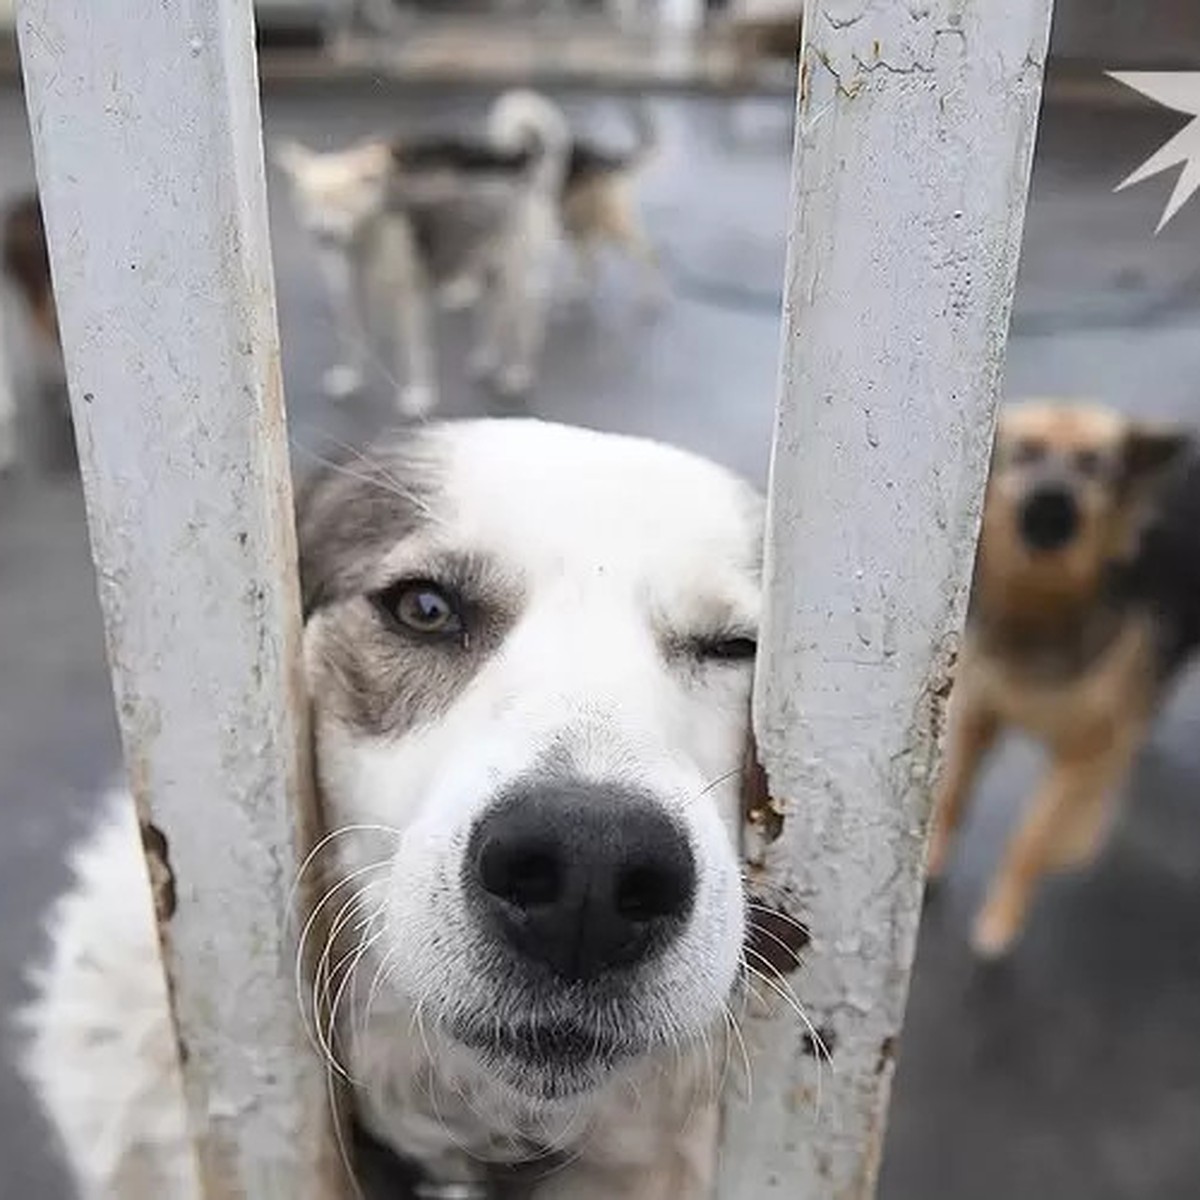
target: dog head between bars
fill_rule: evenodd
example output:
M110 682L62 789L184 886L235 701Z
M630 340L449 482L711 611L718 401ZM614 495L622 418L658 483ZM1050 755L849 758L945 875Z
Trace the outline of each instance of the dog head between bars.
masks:
M331 832L319 853L329 936L315 970L319 1047L353 1081L356 1113L369 1135L418 1164L433 1186L482 1188L517 1171L527 1194L543 1197L705 1197L711 1188L718 1093L739 1050L734 1009L747 963L748 911L736 848L744 797L748 705L759 608L762 503L749 487L716 466L664 445L528 420L432 426L320 471L301 493L298 522L305 615L305 666L313 707L319 782ZM86 1137L71 1136L80 1111L55 1102L64 1085L110 1098L113 1090L83 1057L70 1065L54 1050L65 1016L54 998L87 989L87 1025L137 1032L126 1005L108 1010L92 963L87 981L64 948L99 936L76 927L101 918L115 839L84 850L78 886L56 916L54 956L35 1009L31 1072L85 1179L96 1179ZM127 1090L163 1108L162 1074L144 1079L148 1043L170 1058L169 1038L161 1029L121 1064ZM151 941L136 960L101 964L108 979L154 969Z

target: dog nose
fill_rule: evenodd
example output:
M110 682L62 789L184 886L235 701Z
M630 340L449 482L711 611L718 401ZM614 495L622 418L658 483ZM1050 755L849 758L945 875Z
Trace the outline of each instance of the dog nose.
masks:
M1021 511L1020 522L1022 537L1032 550L1046 552L1059 549L1072 540L1079 526L1079 511L1075 497L1067 488L1060 485L1046 485L1033 492L1026 501Z
M695 863L685 832L647 794L585 782L528 787L484 815L474 828L466 861L466 885L486 925L520 956L569 981L586 981L609 971L636 966L666 945L681 930L692 907L695 889Z

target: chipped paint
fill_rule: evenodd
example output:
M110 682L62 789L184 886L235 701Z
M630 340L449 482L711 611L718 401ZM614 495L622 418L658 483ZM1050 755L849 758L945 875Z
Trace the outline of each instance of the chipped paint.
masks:
M344 1185L320 1063L310 1054L294 1002L290 955L281 930L296 856L319 825L311 790L287 444L269 243L251 4L238 0L95 6L94 0L25 0L18 6L18 33L109 658L131 787L139 810L178 1031L188 1050L184 1074L206 1199L331 1200Z
M812 938L787 980L814 1027L836 1039L836 1070L818 1072L817 1041L782 1004L753 1022L754 1101L728 1103L720 1193L752 1199L867 1200L874 1186L920 908L925 826L966 601L1012 299L1049 23L1050 0L987 4L963 0L818 0L805 10L804 85L799 101L780 378L764 572L766 600L752 715L760 772L757 803L747 806L747 887L769 911L802 919ZM796 1107L796 1096L820 1093L820 1112Z

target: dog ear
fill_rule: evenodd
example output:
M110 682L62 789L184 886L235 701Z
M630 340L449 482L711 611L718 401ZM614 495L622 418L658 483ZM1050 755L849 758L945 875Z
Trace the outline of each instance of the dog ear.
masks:
M1133 423L1126 431L1121 448L1122 475L1127 485L1137 486L1153 481L1172 466L1191 444L1190 436L1182 429L1138 423Z

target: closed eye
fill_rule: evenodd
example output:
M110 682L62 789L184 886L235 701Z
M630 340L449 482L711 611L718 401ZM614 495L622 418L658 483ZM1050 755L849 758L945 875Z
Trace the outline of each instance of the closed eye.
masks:
M753 636L746 634L730 634L695 639L691 644L691 651L697 658L708 661L735 662L753 660L757 652L757 642Z

